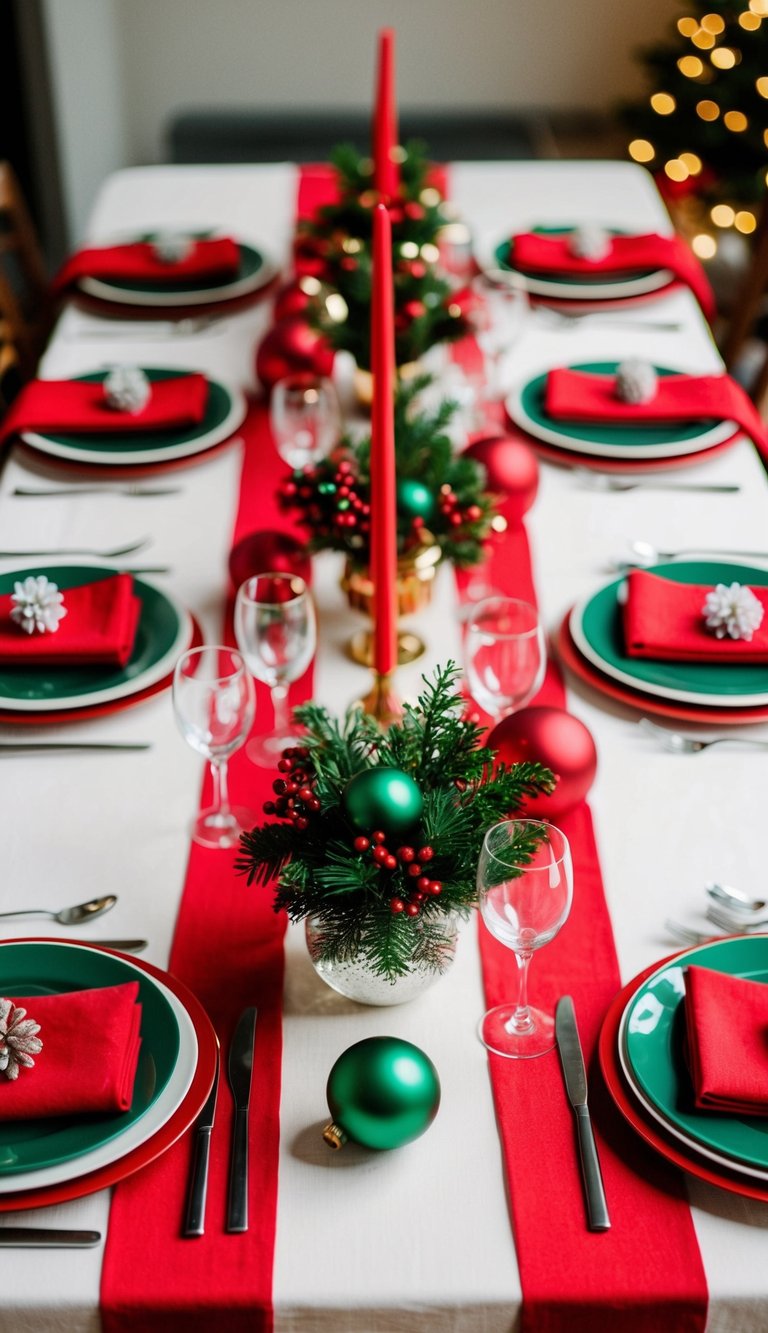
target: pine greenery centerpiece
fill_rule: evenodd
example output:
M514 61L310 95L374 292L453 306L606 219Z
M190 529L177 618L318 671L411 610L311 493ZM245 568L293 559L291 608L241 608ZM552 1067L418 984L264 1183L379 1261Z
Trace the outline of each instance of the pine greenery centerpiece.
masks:
M465 702L457 688L458 669L451 661L428 678L415 705L406 705L402 720L383 735L371 717L353 708L340 723L323 707L310 702L294 710L296 719L307 729L301 745L286 750L274 788L275 800L266 802L264 812L277 818L243 835L236 869L258 885L276 881L274 906L296 921L312 916L319 925L322 960L338 964L359 958L372 973L391 981L416 968L436 972L444 970L446 918L467 915L476 902L476 869L485 829L519 809L524 797L553 790L556 778L539 763L494 764L494 753L482 745L483 729L465 717ZM536 846L522 824L516 854L522 866Z
M397 480L398 550L401 557L424 543L426 531L440 549L443 558L464 569L480 562L483 547L498 519L493 496L485 490L485 471L481 463L456 452L446 431L457 408L451 400L442 400L433 411L418 406L418 396L432 383L430 376L421 376L400 384L395 403L395 441ZM346 438L331 456L310 467L290 474L277 493L282 506L293 511L308 533L310 551L333 550L343 552L356 567L367 567L369 560L370 512L370 434L357 442Z

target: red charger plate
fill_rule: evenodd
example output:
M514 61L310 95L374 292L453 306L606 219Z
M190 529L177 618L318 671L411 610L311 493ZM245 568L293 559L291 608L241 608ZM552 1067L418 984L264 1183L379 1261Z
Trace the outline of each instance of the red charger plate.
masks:
M602 673L582 656L574 642L570 630L570 610L564 618L557 635L556 646L561 660L574 674L601 693L641 711L655 714L675 720L724 725L744 725L768 720L768 705L738 708L725 708L665 700L627 686Z
M644 981L659 968L681 954L676 953L651 965L626 985L615 998L607 1013L601 1030L598 1047L599 1062L608 1091L619 1110L635 1131L654 1149L671 1162L698 1178L734 1193L768 1203L768 1184L762 1186L755 1180L730 1171L694 1154L679 1141L667 1136L657 1123L648 1119L634 1098L622 1072L619 1058L618 1041L621 1019L627 1005Z
M195 1030L198 1044L197 1066L190 1087L179 1106L169 1119L150 1139L128 1152L121 1158L81 1177L51 1186L0 1195L0 1213L59 1204L106 1188L133 1174L168 1150L193 1123L204 1104L212 1086L218 1059L218 1039L206 1012L192 992L172 975L153 965L117 951L101 949L96 945L85 945L79 940L76 947L98 949L124 959L164 984L176 997L187 1011ZM41 942L68 943L59 939L22 939L14 942Z

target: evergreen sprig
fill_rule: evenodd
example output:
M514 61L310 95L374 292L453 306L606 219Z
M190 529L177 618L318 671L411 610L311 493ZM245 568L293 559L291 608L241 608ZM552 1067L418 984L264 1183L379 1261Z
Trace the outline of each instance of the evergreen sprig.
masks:
M243 835L236 869L252 884L275 883L274 907L296 921L312 916L317 927L313 948L325 962L343 962L359 956L374 973L394 980L414 966L440 970L448 961L452 918L466 914L476 904L476 869L485 829L518 810L526 797L554 789L555 775L538 763L501 764L482 742L484 731L466 717L465 702L458 690L459 669L451 661L424 680L418 702L406 706L403 718L383 735L369 716L353 708L341 722L316 703L298 707L294 716L306 729L299 762L320 809L302 816L305 828L290 822L267 823ZM414 889L408 861L398 860L395 868L385 869L371 856L372 849L356 847L360 831L351 825L345 810L345 788L356 773L379 767L393 767L410 775L423 795L423 810L407 841L414 848L430 847L429 878L440 886L438 895L424 895L416 914L410 916L402 909ZM521 833L511 845L510 873L529 858L537 840Z

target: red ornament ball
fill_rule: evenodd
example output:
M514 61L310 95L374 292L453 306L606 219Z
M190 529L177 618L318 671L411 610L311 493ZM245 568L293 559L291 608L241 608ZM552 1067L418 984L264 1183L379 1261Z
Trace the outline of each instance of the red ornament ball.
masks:
M287 533L267 529L248 534L237 543L230 553L229 566L232 583L236 589L250 577L266 572L298 574L307 583L311 583L311 561L307 553L306 546Z
M540 794L525 801L523 814L553 819L571 809L586 796L594 780L597 764L597 753L591 733L579 719L559 708L539 706L524 709L501 720L487 737L487 746L496 751L498 759L508 764L524 761L541 762L559 776L556 788L551 795Z
M535 453L527 444L512 437L502 436L477 440L470 444L465 453L486 468L488 490L500 496L500 512L510 523L519 523L534 501L537 493L539 481L539 467Z
M261 342L256 355L256 373L263 386L270 390L278 380L299 372L306 372L322 376L329 376L333 370L334 353L320 333L310 327L302 313L295 313L287 316L274 325Z
M305 312L317 297L321 286L317 278L311 276L303 275L288 282L279 289L276 296L273 311L273 320L278 323L288 316Z

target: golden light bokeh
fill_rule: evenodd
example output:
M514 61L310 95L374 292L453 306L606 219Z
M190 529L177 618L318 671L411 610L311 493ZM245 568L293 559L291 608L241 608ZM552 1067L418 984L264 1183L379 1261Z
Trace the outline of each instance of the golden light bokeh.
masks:
M702 17L700 21L701 28L712 34L718 35L725 30L725 22L721 15L714 13L710 13Z
M440 253L438 247L430 243L426 243L420 247L420 253L425 262L432 264L437 263L440 257Z
M677 61L677 65L681 73L686 77L694 78L699 76L702 72L704 68L702 61L697 56L683 56Z
M692 238L691 245L692 249L699 259L711 259L716 254L717 248L717 242L714 237L706 233L699 233Z
M709 50L715 46L715 36L703 29L692 36L691 40L694 46L700 49Z
M732 227L735 219L735 211L730 205L724 204L717 204L711 208L710 215L713 223L717 226L723 228Z
M416 259L419 254L419 247L417 243L412 241L406 241L401 244L400 249L400 254L402 258L409 260Z
M759 94L764 98L768 98L768 77L764 76L759 76L756 81L756 88Z
M661 115L668 115L673 113L676 108L676 101L673 96L665 92L655 92L650 99L650 104L654 111Z
M768 0L749 0L749 10L754 14L762 17L768 15Z
M710 60L714 66L720 69L729 69L734 67L737 62L737 54L735 50L728 47L721 47L713 50L710 56Z
M766 147L768 147L768 130L763 131L763 141Z
M756 216L751 212L747 210L741 210L736 213L734 221L734 225L738 231L744 234L749 234L755 231L757 224Z
M742 12L738 18L738 22L741 27L748 31L755 31L759 29L761 24L761 17L748 10Z
M729 110L723 117L724 123L728 129L734 132L742 132L746 130L748 126L748 120L745 114L739 111L733 110Z
M696 19L691 17L682 17L677 22L677 27L680 33L684 36L691 37L699 30L699 25Z
M426 187L421 192L419 197L422 204L426 207L436 207L441 202L441 196L439 191L432 187Z
M628 151L633 160L641 163L650 162L655 156L655 150L652 144L646 139L634 139L628 146Z
M688 179L690 173L684 162L679 157L666 162L664 168L665 174L673 181L681 183Z
M679 159L686 167L690 175L698 175L702 170L703 164L701 159L697 154L687 151L681 153Z
M714 101L707 99L699 101L696 105L696 111L700 118L709 122L716 120L720 113L720 108Z

